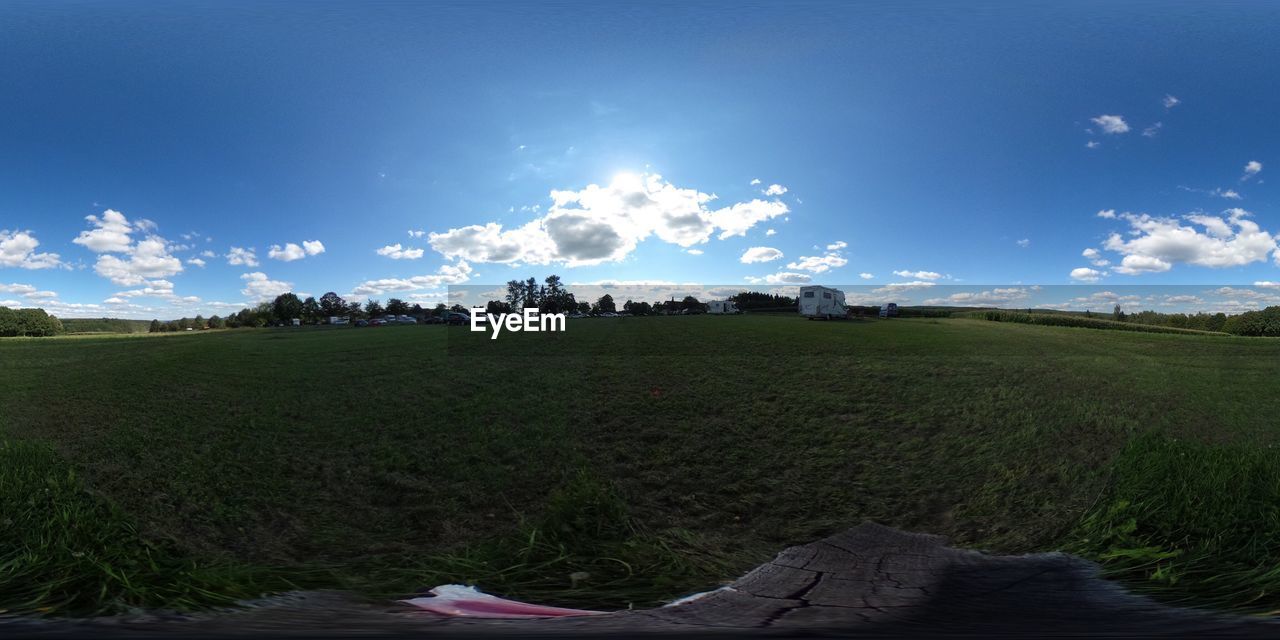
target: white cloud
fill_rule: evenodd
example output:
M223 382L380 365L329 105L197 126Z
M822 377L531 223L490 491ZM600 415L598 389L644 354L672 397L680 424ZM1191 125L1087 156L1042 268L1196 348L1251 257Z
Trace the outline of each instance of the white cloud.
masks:
M783 252L775 248L767 247L750 247L744 252L740 258L740 262L746 264L767 262L779 259L783 257Z
M1264 260L1277 249L1277 239L1247 218L1252 214L1242 209L1237 208L1227 210L1224 217L1202 214L1190 214L1180 219L1155 217L1145 214L1137 215L1125 213L1121 216L1130 224L1129 239L1114 232L1107 240L1103 248L1125 256L1116 272L1128 274L1168 270L1173 264L1183 263L1216 268L1240 266ZM1202 232L1195 225L1203 227Z
M686 253L697 256L703 255L703 250L691 248L686 250Z
M1070 273L1070 277L1075 280L1087 282L1095 282L1105 274L1097 270L1085 267L1074 268Z
M174 289L174 284L170 281L162 279L157 279L146 282L145 286L139 289L117 292L114 297L121 298L149 297L158 298L177 298Z
M420 238L426 235L427 232L423 230L408 230L408 235L412 238Z
M761 180L757 178L756 179L752 179L749 184L752 186L755 186L761 184Z
M1028 238L1024 238L1016 241L1015 243L1018 247L1025 248L1030 246L1031 242Z
M896 293L918 289L926 289L937 285L935 282L919 280L906 282L890 283L878 288L872 290L872 293Z
M123 258L112 254L100 255L95 264L95 272L101 276L109 279L115 284L125 286L135 286L150 278L161 278L175 275L183 271L181 260L169 254L169 243L159 236L152 235L128 248Z
M837 242L827 245L826 248L827 251L838 251L843 249L848 246L846 242L842 241L837 241Z
M936 280L942 278L943 274L937 272L923 271L896 270L892 273L897 276L907 278L913 278L921 280Z
M294 243L286 243L283 248L279 245L272 245L268 252L269 258L287 262L299 260L312 255L323 253L325 249L322 243L318 241L304 241L302 247Z
M229 265L241 266L259 266L255 253L252 248L246 249L232 246L226 256Z
M1099 141L1090 141L1086 142L1085 146L1089 149L1095 149L1101 147L1102 145Z
M1142 273L1155 272L1162 272L1170 270L1173 265L1157 257L1138 255L1126 255L1122 260L1120 265L1113 268L1116 272L1129 275L1137 275Z
M1101 252L1094 248L1087 248L1082 251L1082 256L1088 258L1093 266L1100 267L1106 267L1111 263L1102 257Z
M1239 200L1243 197L1237 192L1232 189L1225 189L1227 190L1218 189L1215 193L1221 197L1226 199Z
M245 287L240 293L254 301L268 301L292 290L292 283L272 280L264 273L260 272L243 273L241 279L245 281Z
M1162 103L1166 109L1170 109L1179 104L1182 101L1176 97L1172 95L1166 94L1166 96L1162 99Z
M84 218L95 227L90 230L83 231L72 241L98 253L125 253L130 250L132 242L131 234L134 227L122 213L108 208L101 217L90 215Z
M424 254L425 250L420 248L408 248L404 247L399 243L392 245L388 245L376 250L376 254L399 260L401 259L414 260L421 258Z
M6 293L22 295L26 296L37 291L37 288L31 285L27 284L12 283L7 285L3 284L0 284L0 293Z
M1129 125L1125 122L1122 116L1116 115L1101 115L1090 119L1097 125L1107 134L1122 134L1128 132L1130 129Z
M206 261L200 258L191 258L187 260L187 264L191 264L202 268L206 266Z
M1141 134L1145 137L1153 138L1157 135L1159 131L1163 126L1162 122L1157 122L1152 125L1144 129Z
M862 279L866 280L873 279L874 275L870 273L862 272L864 273L859 273L859 277Z
M768 196L778 196L786 193L790 190L783 185L777 184L772 184L763 192Z
M412 291L438 288L442 286L461 284L469 280L472 269L466 261L460 261L456 264L446 264L441 266L435 274L416 276L408 278L389 278L366 281L356 286L351 292L351 296L359 296L380 295L387 292Z
M1100 218L1109 219L1114 219L1117 217L1114 209L1107 209L1105 210L1101 210L1097 212L1096 216Z
M802 256L796 261L788 264L786 268L809 271L815 273L823 273L833 268L837 268L845 266L848 260L837 254L829 253L822 256Z
M1248 162L1245 166L1243 175L1240 181L1245 181L1257 175L1263 169L1263 165L1258 161L1254 160Z
M52 253L36 253L35 249L41 244L30 231L16 231L0 230L0 267L15 267L33 270L58 267L63 265L58 254Z
M570 267L620 261L631 253L639 243L650 236L685 248L707 242L718 229L720 239L741 235L758 223L790 212L787 205L777 201L752 200L717 209L707 207L716 196L691 189L676 187L655 174L619 174L608 186L590 185L579 191L551 190L552 206L541 216L520 227L507 229L498 223L466 226L428 235L430 246L444 256L482 262L541 264L562 263Z
M777 231L771 228L766 230L765 235L767 236L771 236L776 235Z
M746 281L752 284L804 284L811 281L811 276L806 274L789 272L780 272L760 277L747 277Z
M205 250L200 253L200 257L207 258L213 258L217 257L217 254L211 250Z
M1026 288L996 288L977 292L962 292L953 294L944 298L925 299L922 304L931 305L997 306L1026 299L1030 294Z

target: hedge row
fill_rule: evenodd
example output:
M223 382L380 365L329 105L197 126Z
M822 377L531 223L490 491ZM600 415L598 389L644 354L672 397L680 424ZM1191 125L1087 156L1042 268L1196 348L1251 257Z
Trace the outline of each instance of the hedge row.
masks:
M1225 333L1152 325L1140 324L1065 314L1045 314L998 310L952 314L955 317L968 317L1000 322L1007 322L1042 325L1157 333L1208 335L1230 335Z

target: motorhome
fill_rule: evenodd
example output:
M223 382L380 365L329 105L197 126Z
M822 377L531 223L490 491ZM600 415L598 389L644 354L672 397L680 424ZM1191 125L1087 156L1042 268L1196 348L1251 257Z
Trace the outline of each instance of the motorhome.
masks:
M707 303L707 314L737 314L742 312L736 306L735 302L731 300L725 300L721 301L711 301Z
M800 287L799 296L799 314L811 319L816 318L842 318L846 316L845 297L845 292L832 288L817 285Z

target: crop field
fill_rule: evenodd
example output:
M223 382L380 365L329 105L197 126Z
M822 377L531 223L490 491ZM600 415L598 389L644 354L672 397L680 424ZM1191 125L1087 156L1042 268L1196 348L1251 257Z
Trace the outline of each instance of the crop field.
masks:
M1175 602L1256 612L1280 610L1280 340L1204 335L1153 334L956 319L810 322L791 316L600 318L571 321L565 334L505 334L498 340L446 326L231 330L180 334L0 340L0 610L80 614L135 606L193 608L289 588L347 588L372 597L402 597L443 582L468 581L494 593L556 604L602 607L645 606L721 584L779 551L866 521L945 535L957 546L1009 553L1064 549L1089 557L1135 588Z

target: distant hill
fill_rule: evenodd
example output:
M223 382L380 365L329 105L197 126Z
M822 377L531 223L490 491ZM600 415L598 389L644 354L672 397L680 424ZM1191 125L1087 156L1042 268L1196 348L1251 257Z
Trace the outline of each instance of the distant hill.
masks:
M121 334L148 333L150 321L104 318L99 319L83 318L61 319L67 334L85 334L98 333Z

